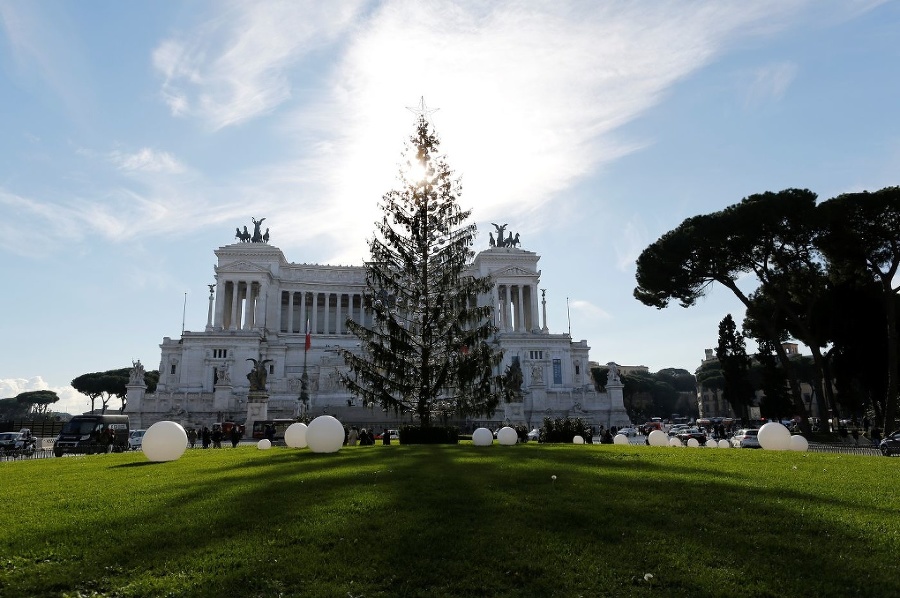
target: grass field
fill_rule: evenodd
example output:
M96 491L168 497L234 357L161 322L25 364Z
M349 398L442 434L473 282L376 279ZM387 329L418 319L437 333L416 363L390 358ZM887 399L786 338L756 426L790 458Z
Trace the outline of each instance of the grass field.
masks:
M807 453L605 445L537 445L475 447L465 442L457 446L399 446L349 447L329 456L280 447L263 452L252 446L218 450L190 450L175 463L149 463L141 452L0 463L0 596L325 596L330 597L427 596L779 596L900 596L900 494L897 490L900 459Z

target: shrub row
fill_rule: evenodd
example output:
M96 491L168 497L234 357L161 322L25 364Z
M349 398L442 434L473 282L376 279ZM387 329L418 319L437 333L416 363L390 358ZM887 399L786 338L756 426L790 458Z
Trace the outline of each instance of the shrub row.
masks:
M450 426L445 427L441 426L431 426L427 427L415 426L402 426L399 431L399 436L400 444L458 444L459 440L459 432L458 428Z
M553 419L545 417L538 441L542 443L571 443L573 439L576 435L582 436L586 442L590 443L592 437L590 427L580 418L557 418Z

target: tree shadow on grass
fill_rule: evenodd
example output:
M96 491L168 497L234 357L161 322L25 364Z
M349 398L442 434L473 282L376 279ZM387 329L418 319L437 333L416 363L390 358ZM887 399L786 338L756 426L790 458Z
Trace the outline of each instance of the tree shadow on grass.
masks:
M46 537L59 539L57 554L84 553L48 565L77 589L155 595L178 589L191 595L220 595L238 588L249 595L351 595L380 596L459 595L628 595L650 589L643 575L653 573L653 590L666 595L713 595L750 590L760 595L841 595L858 591L858 580L875 574L885 595L900 592L900 584L886 563L849 559L836 569L834 547L861 545L869 538L849 521L827 519L821 514L853 507L815 492L783 487L748 487L749 472L765 459L709 454L709 464L692 459L690 453L542 447L480 447L464 446L351 447L327 456L294 449L196 456L167 464L144 462L119 465L118 476L140 465L161 465L152 475L101 481L97 490L98 501L120 500L121 507L102 527L120 531L116 543L107 543L82 521L63 519L45 524ZM898 541L895 527L893 534L873 540L880 545ZM896 522L890 503L877 516ZM40 588L17 573L24 589Z

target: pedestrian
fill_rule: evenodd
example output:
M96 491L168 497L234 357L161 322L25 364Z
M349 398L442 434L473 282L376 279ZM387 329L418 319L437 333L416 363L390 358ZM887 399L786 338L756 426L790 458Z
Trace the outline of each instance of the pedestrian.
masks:
M211 438L213 443L213 448L222 448L221 443L223 437L223 433L220 426L215 425L211 434Z
M197 431L192 426L187 432L188 439L191 448L194 448L198 437Z
M211 441L211 434L209 429L207 426L203 426L201 433L201 437L202 445L204 449L208 449L210 445Z
M231 429L230 434L230 438L233 448L236 448L242 436L239 428L237 424L234 424Z
M382 444L385 445L390 445L390 434L388 430L384 428L382 436Z
M359 432L355 426L349 429L347 436L347 445L352 446L356 446L358 442L359 438Z
M265 428L264 434L266 439L270 440L270 443L274 443L276 432L274 424L267 424Z

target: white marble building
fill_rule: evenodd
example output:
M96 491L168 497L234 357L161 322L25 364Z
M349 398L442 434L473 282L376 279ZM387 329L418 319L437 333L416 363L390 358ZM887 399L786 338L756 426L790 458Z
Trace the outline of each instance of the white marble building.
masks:
M364 307L365 275L364 267L289 263L280 249L264 242L240 242L217 248L216 285L210 285L208 320L204 331L185 331L180 338L164 338L161 345L160 378L156 393L146 394L143 385L129 385L126 412L132 419L132 428L145 427L164 418L195 427L222 421L247 422L249 430L256 421L331 414L346 424L396 427L402 420L378 408L366 408L340 384L340 373L347 369L337 349L358 347L358 340L346 330L346 318L369 323L371 316ZM462 426L516 424L539 428L544 417L580 417L594 425L628 425L620 383L608 383L606 394L595 391L589 369L589 348L585 340L573 341L568 334L550 332L547 324L545 291L540 287L539 255L517 247L491 247L478 253L472 265L479 275L490 275L494 283L493 292L479 300L494 303L498 333L496 341L505 353L499 374L518 357L524 377L522 402L501 403L496 413L454 423ZM253 367L253 360L266 364L266 392L251 392L247 375ZM308 405L299 400L304 367L309 376ZM310 329L310 349L305 351L307 321Z

